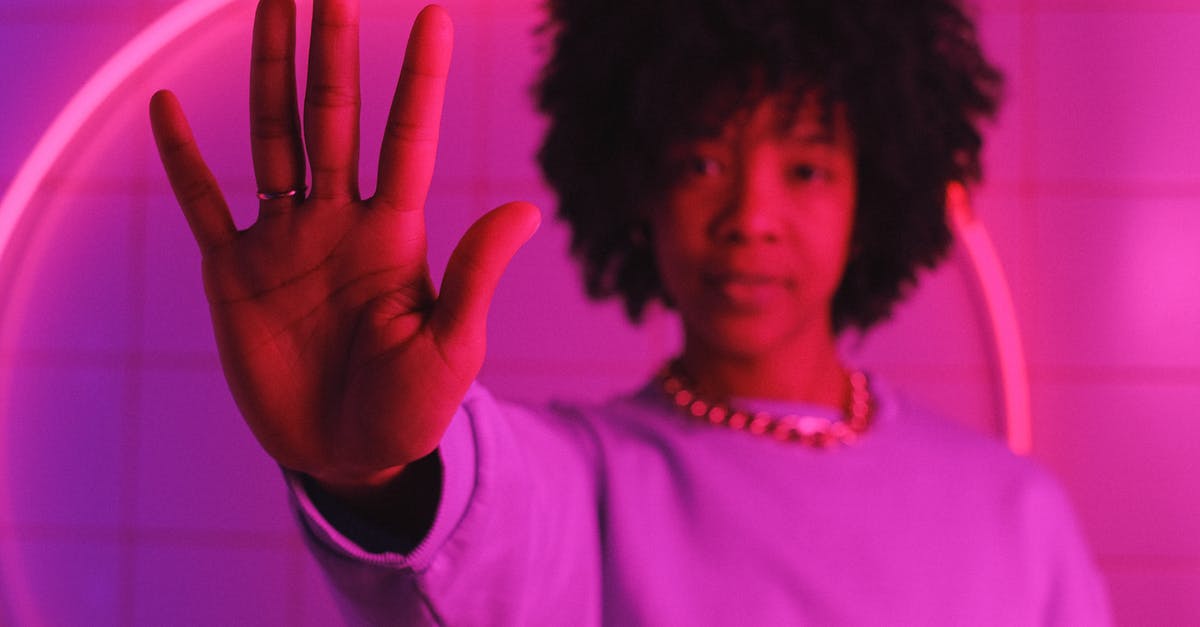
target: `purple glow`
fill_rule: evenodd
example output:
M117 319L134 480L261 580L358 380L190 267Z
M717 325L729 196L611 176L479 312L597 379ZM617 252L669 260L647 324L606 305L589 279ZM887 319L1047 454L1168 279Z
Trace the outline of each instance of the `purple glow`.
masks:
M0 605L20 624L159 624L176 608L206 623L229 623L252 615L296 625L336 621L323 584L296 541L276 470L236 419L217 368L192 243L154 160L143 117L149 87L178 88L230 198L252 198L244 134L245 1L186 2L172 12L174 33L204 22L186 41L140 34L80 92L41 143L5 147L12 164L31 156L18 174L5 176L0 212L0 249L21 254L2 258L0 282ZM1200 9L1049 3L984 2L981 25L1012 78L1011 98L990 141L989 185L972 196L979 220L960 230L960 246L948 267L932 276L890 327L847 350L900 386L988 431L1007 413L1012 447L1031 452L1065 479L1107 573L1121 623L1186 624L1200 621L1200 507L1195 469L1200 437L1200 295L1194 276L1200 262L1194 99ZM446 3L457 21L459 44L448 97L444 142L429 209L430 257L436 276L463 227L488 207L516 196L553 208L531 160L541 125L523 95L537 58L529 32L537 17L531 1L465 0ZM538 400L555 394L597 399L636 384L678 345L678 330L670 316L655 314L643 331L626 328L616 307L582 301L575 268L564 259L566 231L550 223L518 257L497 296L486 382L508 397ZM374 19L364 30L364 147L375 143L399 58L394 33L407 28L414 6L364 2ZM47 38L29 14L79 26L73 10L112 12L86 27L132 35L142 29L147 4L124 1L48 8L35 0L18 0L0 15L0 27L37 35L47 46L96 68L108 55ZM12 51L8 58L29 58L5 76L57 111L67 96L44 97L55 64ZM1012 299L1000 295L994 267L1008 268ZM1019 326L1026 340L1027 372L1014 340ZM56 151L74 146L86 154L60 161ZM991 304L993 327L988 327L977 294ZM112 113L88 124L89 105ZM367 149L361 170L373 173L375 154ZM219 6L233 7L220 19L202 19ZM252 202L239 202L240 220L252 212Z

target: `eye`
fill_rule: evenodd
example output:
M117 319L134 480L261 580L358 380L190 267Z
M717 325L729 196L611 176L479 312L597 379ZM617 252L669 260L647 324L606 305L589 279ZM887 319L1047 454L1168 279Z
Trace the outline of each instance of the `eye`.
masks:
M683 171L685 175L697 177L709 177L718 176L724 172L725 168L723 164L716 158L699 155L694 155L687 158L684 164Z
M803 182L809 182L828 179L826 170L811 164L798 164L791 167L789 171L790 178L796 181Z

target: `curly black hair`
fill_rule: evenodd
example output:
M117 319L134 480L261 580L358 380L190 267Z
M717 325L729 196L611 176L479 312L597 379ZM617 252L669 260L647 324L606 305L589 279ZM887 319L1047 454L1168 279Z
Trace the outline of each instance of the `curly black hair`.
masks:
M919 267L933 267L943 258L952 238L945 216L945 190L949 182L973 183L981 178L979 123L996 113L1003 76L983 57L972 21L955 0L548 0L548 19L541 29L553 49L534 90L539 108L550 120L537 160L559 199L559 215L572 229L571 251L582 263L587 292L592 298L623 297L628 318L638 323L651 300L667 302L645 231L648 212L674 181L668 157L671 148L708 133L714 106L729 115L768 95L785 95L799 102L806 93L819 93L825 102L843 104L855 143L858 189L851 255L831 307L835 333L852 326L864 330L889 316L894 305L915 283Z

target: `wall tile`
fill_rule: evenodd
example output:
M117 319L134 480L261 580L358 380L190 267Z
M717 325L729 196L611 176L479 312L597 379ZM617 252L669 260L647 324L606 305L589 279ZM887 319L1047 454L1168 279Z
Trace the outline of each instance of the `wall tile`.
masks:
M446 266L454 249L475 220L492 208L481 205L477 195L470 191L448 185L443 185L431 190L425 209L425 227L428 247L427 258L434 284L440 289ZM508 280L509 273L505 273L505 280ZM522 253L518 251L518 259Z
M946 419L957 422L988 436L1003 440L1005 435L1003 398L1001 389L993 373L950 368L930 368L916 369L898 365L870 369L872 373L876 373L906 398Z
M1037 222L1035 208L1031 201L1023 195L1012 190L989 186L980 190L974 199L974 208L991 241L1007 280L1020 334L1027 357L1033 356L1032 342L1038 337L1037 318L1039 288L1043 273L1035 258Z
M1187 570L1146 568L1130 570L1106 570L1117 625L1128 627L1152 627L1164 625L1191 625L1200 624L1200 576L1200 567Z
M1059 11L1070 11L1084 13L1109 13L1113 12L1126 13L1134 12L1150 14L1151 13L1170 12L1194 13L1200 8L1194 0L1036 0L1036 7L1044 12ZM1017 2L1030 0L988 0L992 2Z
M454 48L443 108L438 155L434 186L459 192L469 190L477 183L477 149L479 130L478 112L481 108L477 85L480 75L478 47L484 27L478 0L456 0L443 4L454 23ZM360 171L364 194L371 194L375 188L381 140L402 64L408 33L420 6L416 4L377 2L363 3L361 32L362 94L362 134Z
M16 539L0 539L5 557L17 556L17 569L21 574L21 582L6 581L3 593L6 597L11 593L24 592L27 596L17 599L7 598L5 603L16 619L13 624L24 625L77 625L83 623L97 627L115 627L121 624L121 562L119 545L114 541L60 538Z
M9 349L41 351L54 350L75 352L92 351L121 352L129 347L136 331L136 318L131 316L137 287L134 262L136 251L133 216L137 199L125 194L95 194L84 197L65 194L52 199L40 194L25 216L40 215L35 235L23 242L20 270L13 287L5 296Z
M1200 71L1200 45L1194 35L1200 28L1200 10L1155 12L1136 10L1125 11L1046 11L1036 21L1037 82L1035 88L1039 97L1034 145L1039 178L1100 183L1156 183L1179 180L1196 180L1200 175L1200 166L1193 157L1200 149L1200 122L1194 114L1199 89L1193 79Z
M120 362L108 365L25 365L7 374L6 401L3 405L2 469L0 476L8 493L7 509L0 518L21 525L78 526L113 529L124 520L122 482L130 387L128 367Z
M295 618L289 611L289 588L292 584L288 571L287 552L276 548L231 548L148 544L139 547L136 552L134 624L139 625L287 625Z
M1117 198L1046 197L1039 200L1036 265L1041 271L1037 287L1037 324L1030 342L1031 357L1037 364L1138 367L1194 367L1200 364L1200 302L1195 289L1195 270L1200 267L1200 218L1194 199L1143 197Z
M1011 181L1020 175L1026 149L1025 138L1028 105L1032 98L1022 64L1023 19L1019 12L1001 7L989 8L979 11L977 25L984 52L1005 76L1003 99L995 121L984 124L985 136L983 159L986 180Z
M138 305L143 309L143 323L140 345L150 355L169 353L203 356L216 364L216 350L209 311L202 281L200 253L182 212L170 191L161 189L147 195L145 218L145 250L144 254L145 282Z
M147 528L269 532L289 532L294 525L286 503L286 490L278 466L262 451L234 405L220 371L181 372L146 369L143 374L137 461L137 523Z
M5 137L5 148L0 151L0 185L6 187L19 167L58 114L88 77L137 30L137 22L123 17L98 23L71 19L71 9L64 8L56 15L47 15L42 19L31 19L27 16L11 15L8 19L0 12L0 58L11 60L0 67L0 79L8 86L0 122L0 137Z
M577 265L563 258L568 238L565 227L545 220L533 241L517 254L497 291L489 321L489 355L497 357L558 361L604 359L616 356L627 358L648 354L652 342L648 330L629 327L618 302L592 303L583 298L582 282Z
M137 193L144 189L146 181L165 181L159 162L148 119L147 104L154 87L135 79L126 83L92 111L89 118L79 128L42 185L56 195L70 195L85 199L99 191Z
M163 49L138 77L122 91L122 97L138 102L147 102L150 95L158 89L169 89L175 93L188 119L203 157L222 189L239 225L244 227L253 219L257 206L254 196L253 171L249 146L248 79L252 19L246 5L240 5L234 10L222 12L196 30ZM166 189L164 176L157 167L149 173L159 189Z
M503 3L493 8L484 42L488 55L481 68L486 68L486 73L481 75L481 94L489 104L483 117L486 122L481 139L483 153L487 159L485 174L492 181L539 181L541 173L534 159L545 127L543 119L534 110L534 101L530 93L542 60L533 31L543 18L539 4L523 1Z
M868 332L860 347L855 337L847 335L848 352L864 364L897 365L930 365L983 366L992 360L992 341L988 313L965 251L956 248L936 271L921 273L917 287L909 297L898 305L891 320Z
M1195 408L1200 406L1200 383L1097 382L1038 383L1034 389L1034 454L1054 469L1069 489L1094 548L1099 554L1145 556L1200 556L1200 494L1193 485L1200 466L1200 426L1195 421Z

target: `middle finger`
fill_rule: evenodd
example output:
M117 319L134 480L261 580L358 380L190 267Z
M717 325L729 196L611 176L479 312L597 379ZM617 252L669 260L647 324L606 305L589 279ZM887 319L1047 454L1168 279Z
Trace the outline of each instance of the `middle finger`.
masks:
M314 8L304 118L306 143L313 177L312 197L320 198L358 198L357 172L360 104L358 42L359 7L356 0L316 0Z

